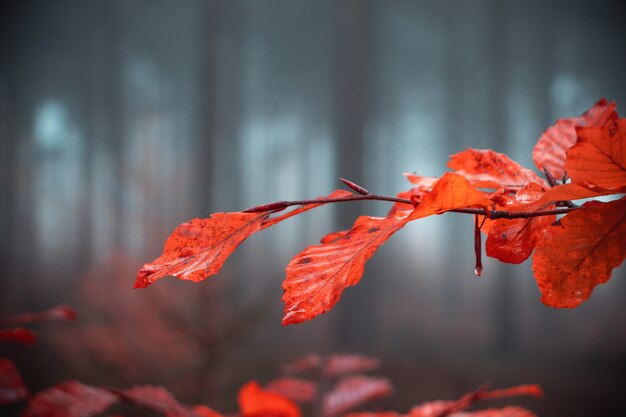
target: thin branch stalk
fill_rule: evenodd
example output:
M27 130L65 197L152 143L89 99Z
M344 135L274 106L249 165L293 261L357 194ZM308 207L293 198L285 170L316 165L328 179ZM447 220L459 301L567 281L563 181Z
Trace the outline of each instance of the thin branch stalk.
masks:
M380 195L371 193L366 195L353 195L345 197L329 198L325 198L306 200L282 201L258 206L247 209L243 211L244 213L267 212L276 212L281 211L290 206L298 206L312 204L318 204L337 203L368 200L393 202L418 206L411 201L412 200L400 198ZM503 210L491 210L483 208L465 208L449 210L451 212L476 215L482 215L492 219L510 219L531 218L552 215L566 214L579 208L579 206L547 210L543 210L528 212L521 211L511 212Z

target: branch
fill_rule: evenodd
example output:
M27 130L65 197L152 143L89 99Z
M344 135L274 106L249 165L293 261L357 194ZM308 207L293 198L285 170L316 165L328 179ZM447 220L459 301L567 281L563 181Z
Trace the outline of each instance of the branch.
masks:
M317 204L338 203L369 200L370 201L385 201L412 205L416 207L420 203L415 203L409 199L385 196L368 192L362 187L350 181L341 179L351 188L362 194L344 197L330 198L325 198L306 200L282 201L257 206L241 211L245 213L268 212L279 212L291 206L299 206L311 204ZM552 215L566 214L579 208L578 206L574 206L549 210L543 210L528 212L521 211L517 212L511 212L503 210L490 210L482 208L466 208L450 210L450 212L485 216L491 219L508 219L531 218Z

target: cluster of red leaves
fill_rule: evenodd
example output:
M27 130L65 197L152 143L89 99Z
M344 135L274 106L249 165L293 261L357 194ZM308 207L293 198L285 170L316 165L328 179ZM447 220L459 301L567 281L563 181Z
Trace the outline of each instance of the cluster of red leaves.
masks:
M287 364L283 368L284 376L270 381L263 387L253 380L240 389L238 397L239 412L227 414L242 417L302 417L302 404L316 404L321 417L338 417L373 400L390 395L392 390L390 382L385 378L367 376L362 373L376 369L380 363L376 358L351 354L334 354L324 358L317 355L310 355ZM226 416L204 405L188 406L180 403L167 389L158 386L142 385L123 390L107 387L90 386L71 379L31 396L22 377L12 362L5 358L0 358L0 405L28 401L20 417L96 417L121 404L158 413L167 417L223 417ZM479 400L525 394L539 395L541 390L533 385L492 392L481 390L467 395L456 401L438 401L413 408L407 416L424 417L463 416L455 412L465 409ZM27 324L49 320L72 320L77 316L70 307L61 306L42 313L27 313L7 319L6 322ZM506 417L510 410L524 410L514 406L498 410L489 410L491 414L466 414L474 416ZM368 414L358 413L350 416L401 416L394 413L382 413ZM530 412L513 416L534 416ZM15 341L22 342L19 337Z
M12 361L7 358L0 357L0 404L9 404L18 402L28 398L30 394L22 377ZM0 322L9 325L31 325L39 322L52 321L64 321L73 320L77 317L75 311L69 307L61 305L46 311L37 313L25 313L7 318ZM25 344L33 344L37 338L35 331L20 327L14 327L6 329L0 329L0 341L5 342L15 342Z
M452 211L477 215L477 273L480 273L480 227L487 235L486 254L507 263L522 263L534 252L533 271L545 304L555 307L575 307L588 298L595 286L608 280L612 270L623 262L626 252L623 244L626 234L626 198L606 203L593 200L577 207L571 200L626 193L626 119L618 119L614 104L602 99L581 116L561 120L544 132L533 150L533 161L546 174L547 181L503 154L488 150L468 149L452 156L448 165L451 170L440 178L428 178L407 174L414 188L393 198L376 195L353 183L343 180L355 193L339 190L318 200L273 203L238 212L214 214L210 217L181 224L166 241L163 254L154 261L143 266L136 277L135 288L144 287L165 276L172 275L180 279L198 282L218 272L227 258L248 236L292 216L326 203L361 200L385 200L396 202L386 217L359 216L351 229L326 235L318 245L309 247L293 258L286 268L287 275L283 283L285 310L283 325L298 323L328 311L337 303L344 289L360 282L367 261L389 237L409 222L429 216ZM278 216L272 216L292 205L300 205L297 209ZM557 221L557 213L566 215Z
M352 413L345 417L537 417L534 413L522 407L516 406L509 406L502 408L495 408L473 411L465 411L471 406L480 401L488 399L493 399L527 395L538 397L543 395L542 389L536 384L522 385L510 388L490 391L482 388L476 391L468 393L457 400L427 402L411 408L409 412L405 414L394 412L364 413Z

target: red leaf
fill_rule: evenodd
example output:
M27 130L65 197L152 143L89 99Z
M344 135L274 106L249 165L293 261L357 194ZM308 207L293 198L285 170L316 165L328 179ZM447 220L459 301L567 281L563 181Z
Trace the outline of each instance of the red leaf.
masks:
M143 288L163 277L171 275L181 279L199 282L214 274L218 273L228 256L250 235L260 230L262 222L268 217L270 213L249 213L234 212L230 213L216 213L205 219L194 219L178 226L166 241L164 250L161 256L151 263L146 264L139 270L134 288Z
M626 119L621 118L598 127L585 127L577 128L578 140L576 144L567 151L567 159L565 165L567 171L574 183L592 183L598 186L610 189L622 188L626 186Z
M14 325L22 325L45 321L68 321L75 320L77 316L76 312L71 307L63 305L59 305L49 310L35 313L31 312L22 313L5 319L3 322Z
M380 218L364 216L359 217L350 231L334 235L332 240L323 239L321 245L309 247L292 259L286 268L287 276L283 283L285 310L283 325L293 324L308 320L328 311L336 304L345 288L355 285L360 281L367 261L382 244L394 233L405 225L408 220L408 210L386 218Z
M18 402L29 397L29 392L22 377L12 362L6 358L0 358L0 404L8 404Z
M362 376L354 376L341 379L332 390L323 397L322 404L324 417L332 417L340 415L352 409L360 406L368 402L390 395L392 391L391 383L385 378L377 378Z
M416 185L420 188L427 189L432 189L433 185L440 179L435 177L426 177L417 175L414 173L402 173L411 183Z
M291 362L284 364L282 368L283 372L289 374L298 374L307 372L319 369L322 363L322 359L319 355L315 354L312 354L299 358Z
M486 243L486 254L501 261L516 264L525 261L531 254L543 234L544 229L556 220L556 215L549 215L540 217L513 219L497 219L489 227L488 237ZM535 183L531 183L523 189L517 192L515 196L515 202L505 208L509 212L531 212L554 208L545 206L547 204L539 201L546 190Z
M579 209L568 214L560 220L559 225L547 228L545 234L538 244L533 259L533 272L542 293L541 301L550 306L560 308L567 307L572 309L590 297L593 288L597 285L608 281L612 269L620 265L626 256L626 196L619 200L607 203L595 201L587 202Z
M472 187L467 179L458 174L452 173L445 173L430 192L424 195L421 202L410 215L409 220L414 220L456 209L479 206L480 207L488 208L492 203L486 194Z
M275 393L296 402L303 403L310 402L317 396L317 384L309 380L286 377L275 379L265 384L264 389L265 391Z
M242 417L301 417L301 412L297 405L289 399L275 393L264 391L257 382L251 381L242 387L239 393L238 400Z
M193 411L198 415L201 417L224 417L223 415L208 407L203 405L197 405L193 407Z
M466 413L462 411L482 400L524 395L529 395L537 397L541 397L543 392L539 386L535 384L527 384L500 390L488 391L481 389L467 394L455 401L437 401L427 402L412 408L407 417L443 417L447 416L451 417L472 416L477 412ZM514 409L527 411L518 407L508 407L500 410ZM531 413L529 414L520 414L519 417L535 416ZM497 412L498 410L493 409L483 411L487 412ZM494 417L499 416L503 417L508 414L495 414ZM511 414L516 417L519 414Z
M610 120L617 118L616 107L615 102L607 103L606 99L601 99L593 106L581 116L558 120L555 124L546 130L541 136L533 150L533 160L536 166L541 170L546 169L556 179L563 177L566 157L566 151L576 143L576 126L602 126Z
M30 330L22 328L14 328L10 329L0 329L0 341L12 341L21 343L26 344L31 344L35 342L37 338L36 333Z
M626 185L620 188L614 189L610 189L599 187L594 184L588 183L584 183L580 184L576 183L567 183L567 184L556 186L547 190L540 200L540 202L545 204L550 202L574 200L601 196L606 195L626 193Z
M469 149L452 155L448 166L455 171L469 180L475 187L484 188L492 188L497 189L501 187L508 189L519 189L531 183L535 183L547 187L546 181L532 171L512 160L506 154L495 152L492 150Z
M192 408L182 405L178 401L169 391L162 387L145 385L147 386L136 386L124 391L114 390L121 399L132 404L151 410L164 414L168 417L200 417L199 413L196 413Z
M88 417L95 416L103 412L118 401L117 397L109 391L99 388L84 385L76 381L68 381L36 394L30 401L26 409L23 413L21 417Z
M326 361L324 372L325 375L333 377L346 374L365 372L376 369L380 366L380 362L377 358L354 354L335 354L329 356Z

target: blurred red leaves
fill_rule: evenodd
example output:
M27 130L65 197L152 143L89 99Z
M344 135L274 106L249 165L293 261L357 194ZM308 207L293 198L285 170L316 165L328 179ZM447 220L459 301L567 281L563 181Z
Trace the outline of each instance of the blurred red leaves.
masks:
M341 378L335 385L323 398L322 403L323 410L322 415L325 417L334 417L339 416L366 402L388 396L392 393L392 387L390 381L385 378L357 375Z
M5 404L9 404L21 401L29 397L29 392L22 377L13 363L9 359L0 357L0 405Z
M484 400L517 396L530 396L539 397L543 396L543 391L537 384L527 384L505 389L490 391L483 389L468 393L457 400L437 401L432 401L421 404L414 407L406 414L402 414L394 412L368 413L352 413L345 417L537 417L534 413L524 408L515 406L510 406L502 408L473 411L465 411L470 407L479 402Z
M291 400L278 394L262 389L257 382L251 381L242 387L239 393L238 400L240 410L242 417L301 417L301 412L298 406Z
M37 339L36 333L30 330L24 328L18 327L19 328L0 329L0 341L18 342L24 344L30 344L34 343Z
M12 316L4 320L4 323L12 325L24 325L47 321L71 321L76 319L77 315L75 311L71 307L64 305L60 305L43 312L27 312Z
M26 408L22 414L22 417L89 417L97 415L107 410L111 405L115 404L118 400L117 396L105 389L89 386L76 381L68 381L40 392L35 395L29 402Z

